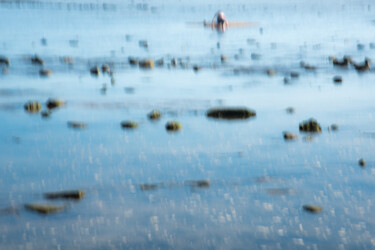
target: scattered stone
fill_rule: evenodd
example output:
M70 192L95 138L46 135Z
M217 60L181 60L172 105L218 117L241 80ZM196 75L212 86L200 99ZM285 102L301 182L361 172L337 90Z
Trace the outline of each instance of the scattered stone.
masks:
M145 40L140 40L139 42L139 46L144 48L148 48L149 46L147 41Z
M210 185L210 181L208 180L200 180L196 181L196 183L197 187L202 188L208 188Z
M286 107L286 112L289 114L294 114L295 113L295 109L292 107L288 107L287 109Z
M300 74L297 72L291 72L290 75L291 78L298 78Z
M27 102L24 106L24 108L27 112L31 113L35 113L40 111L41 109L41 103L37 101L31 101Z
M331 56L330 55L329 60L332 61L333 65L336 66L344 67L348 67L349 64L352 63L352 58L349 56L344 56L342 60L337 59L336 57Z
M75 129L85 129L87 126L87 124L82 122L68 121L67 123L68 127Z
M201 67L197 65L194 65L193 68L194 71L197 72L202 69L201 68Z
M322 207L316 205L306 204L308 205L303 205L303 209L308 212L313 213L318 213L322 211L323 210Z
M127 129L133 129L137 128L139 124L135 122L131 121L124 121L122 122L121 123L121 127Z
M299 124L299 130L305 132L315 132L320 133L322 131L321 128L321 127L315 119L312 118Z
M301 61L300 64L301 67L307 70L316 70L316 67L311 65L306 64L305 62Z
M10 66L10 60L8 58L1 56L0 57L0 65L3 64L7 65L5 66Z
M156 120L160 118L161 117L161 113L157 110L153 110L148 114L148 118L151 120Z
M360 50L364 50L365 49L365 45L363 44L357 44L357 49Z
M170 121L166 123L166 127L165 125L167 131L177 131L181 129L182 127L182 126L179 122L175 121Z
M43 214L55 213L58 212L63 211L66 207L65 205L61 205L43 204L35 203L31 203L29 204L25 204L25 209Z
M63 106L65 105L65 101L64 101L60 99L51 98L47 100L46 105L48 109L52 109Z
M288 132L283 132L283 136L285 140L296 140L298 137L298 135Z
M251 60L260 60L261 59L261 55L256 53L252 53L251 56Z
M72 57L65 56L61 58L61 62L63 62L65 64L69 65L73 65L74 63L74 58Z
M221 57L220 58L222 63L227 62L228 61L228 57L224 56L226 55L221 55Z
M109 65L105 64L103 64L101 68L102 70L103 75L105 73L110 74L110 69Z
M362 72L366 71L370 69L370 60L366 58L363 64L357 64L353 62L354 63L352 63L354 67L358 72Z
M266 72L267 75L270 76L274 76L276 74L276 70L272 69L267 69Z
M32 64L43 65L44 65L44 61L39 57L36 55L33 57L31 57L31 60Z
M90 72L92 75L99 76L100 72L100 70L98 66L94 66L96 67L92 67L90 70Z
M177 66L178 62L177 64L177 59L175 58L174 57L171 61L171 66L175 66L173 67Z
M339 128L337 124L333 124L328 128L333 131L337 131Z
M146 59L141 61L140 60L139 65L140 67L146 69L150 69L154 68L154 61L151 59Z
M214 108L209 110L208 110L206 114L208 118L209 117L219 119L246 119L250 117L256 116L256 111L245 108Z
M75 199L77 200L83 198L85 195L86 194L84 190L73 190L69 191L65 191L55 192L45 193L44 195L46 199Z
M52 70L48 69L40 69L39 73L41 77L42 76L45 77L53 75L52 74Z
M47 118L51 116L52 112L50 110L46 110L41 112L41 116L44 118Z
M164 64L164 59L162 58L160 59L155 61L155 65L160 67L161 66L165 65Z
M342 83L343 82L343 78L340 76L334 76L333 78L333 82L336 83Z
M139 64L139 60L137 58L129 57L128 60L129 64L134 66Z
M140 188L142 191L147 191L156 190L158 186L156 185L158 184L142 184L141 183Z
M359 166L364 167L366 166L366 162L362 157L358 162Z
M284 84L286 84L290 83L291 79L288 77L284 77L283 82L284 80Z

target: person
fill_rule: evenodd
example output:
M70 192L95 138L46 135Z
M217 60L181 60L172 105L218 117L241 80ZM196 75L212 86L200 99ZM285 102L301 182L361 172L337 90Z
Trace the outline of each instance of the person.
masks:
M228 22L225 16L224 12L220 11L218 11L214 16L212 20L212 26L213 30L215 27L215 18L216 20L216 28L222 31L225 31L226 28L228 28Z

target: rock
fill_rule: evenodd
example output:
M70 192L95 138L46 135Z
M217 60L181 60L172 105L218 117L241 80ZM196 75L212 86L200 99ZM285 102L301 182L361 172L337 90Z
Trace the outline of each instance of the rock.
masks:
M148 48L148 46L149 46L147 41L145 40L140 40L139 42L139 46L144 48Z
M32 64L43 65L44 65L44 61L39 57L36 55L33 57L31 57L31 60Z
M103 75L105 73L110 74L111 72L110 73L110 69L109 65L105 64L103 64L101 68L102 70Z
M318 213L322 211L323 210L322 207L316 205L306 204L308 205L303 205L303 209L308 212L313 213Z
M87 124L82 122L68 121L67 123L68 127L75 129L85 129L87 126Z
M92 67L90 70L90 72L92 75L99 76L100 72L100 70L98 66L94 66L96 67Z
M245 108L214 108L209 110L208 110L206 114L208 118L209 117L219 119L246 119L250 117L256 116L256 111Z
M161 117L161 113L157 110L153 110L148 114L148 118L151 120L156 120L160 118Z
M48 109L52 109L63 106L65 105L65 101L64 101L60 99L51 98L47 100L46 105Z
M288 77L284 77L283 82L284 80L284 84L286 84L290 83L290 80L292 80Z
M139 60L135 58L131 57L129 57L128 60L129 64L134 66L139 64Z
M41 103L37 101L31 101L27 102L24 106L24 108L27 112L31 113L35 113L40 111L41 109Z
M287 109L286 107L286 112L289 114L294 114L295 113L295 109L292 107L288 107Z
M175 121L170 121L166 123L166 127L165 125L167 131L177 131L181 129L182 127L182 126L179 122Z
M339 127L338 126L337 124L333 124L328 128L333 131L337 131Z
M7 65L5 66L10 66L10 60L8 58L1 56L0 57L0 65L3 64Z
M191 187L206 188L210 187L210 181L208 180L199 180L195 181L190 181L190 185Z
M127 129L133 129L137 128L139 124L135 122L131 121L124 121L122 122L121 123L121 127Z
M73 65L74 63L74 58L72 57L65 56L61 58L61 62L68 65Z
M291 72L290 75L291 78L298 78L299 77L299 73L297 72Z
M274 76L276 74L276 70L272 69L267 69L266 72L267 75L270 76Z
M201 69L201 67L197 65L194 65L193 68L194 71L197 72Z
M41 116L44 118L47 118L51 116L52 112L50 110L46 110L41 112Z
M306 64L305 62L301 61L300 64L301 67L307 70L316 70L316 67L311 65Z
M147 191L156 190L157 188L157 184L142 184L141 183L140 188L142 191Z
M289 132L283 132L283 136L285 140L295 140L299 137L297 135Z
M226 55L221 55L221 57L220 58L222 63L227 62L228 61L228 57L224 56Z
M360 50L364 50L365 49L365 45L363 44L357 44L357 49Z
M45 77L53 75L52 74L52 70L48 69L40 69L39 72L40 76L44 76Z
M364 167L366 166L366 161L365 160L361 158L358 162L359 166Z
M76 199L76 200L80 199L84 197L86 193L82 190L73 190L69 191L65 191L55 192L45 193L44 195L46 199Z
M261 59L261 55L256 53L252 53L251 55L251 59L254 60L260 60Z
M334 76L333 78L333 82L336 83L342 83L343 82L343 78L340 76Z
M312 118L299 124L299 130L305 132L315 132L320 133L322 131L321 128L321 127L315 119Z
M164 65L164 61L162 57L161 59L155 61L156 66L160 66L159 67Z
M64 205L59 205L45 204L35 203L31 203L29 204L25 204L25 209L43 214L55 213L58 212L62 211L67 207Z
M151 59L146 59L141 61L140 60L139 65L140 67L146 69L150 69L154 68L154 61Z

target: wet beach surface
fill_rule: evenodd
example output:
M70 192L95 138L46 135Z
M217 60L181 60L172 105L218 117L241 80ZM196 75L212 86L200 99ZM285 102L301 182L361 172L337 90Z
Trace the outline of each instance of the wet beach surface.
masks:
M58 2L36 1L0 1L0 119L0 248L12 249L264 249L373 249L375 245L374 193L375 187L375 70L371 66L375 59L375 5L369 1L274 1L181 1L167 1L102 1ZM209 20L218 9L222 9L230 20L255 23L248 27L232 27L223 34L203 27L203 20ZM246 117L227 119L221 115L207 116L213 108L242 108ZM370 68L359 69L350 63L346 66L334 65L331 56L340 61L347 55L358 65L370 58ZM315 119L319 125L299 126L311 118ZM304 132L305 128L314 128L319 132Z

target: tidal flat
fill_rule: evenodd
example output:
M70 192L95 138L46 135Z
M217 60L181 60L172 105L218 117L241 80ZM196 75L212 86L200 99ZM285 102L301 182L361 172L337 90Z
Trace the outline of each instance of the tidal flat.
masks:
M89 0L73 1L23 0L17 1L1 0L0 8L0 249L375 249L375 65L375 4L369 0L328 1L266 0L174 1L170 0L144 1ZM220 8L230 21L248 25L232 25L223 33L204 26Z

